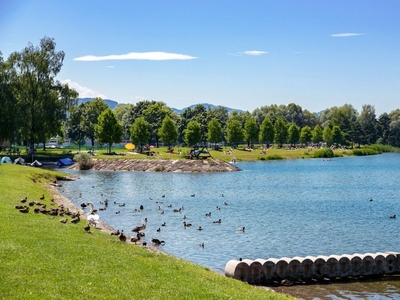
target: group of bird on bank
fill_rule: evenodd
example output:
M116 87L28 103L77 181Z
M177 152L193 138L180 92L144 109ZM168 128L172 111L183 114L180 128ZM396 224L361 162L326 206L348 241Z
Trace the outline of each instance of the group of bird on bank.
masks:
M36 200L28 201L27 197L20 199L20 203L26 204L24 205L16 205L15 207L19 212L24 213L28 213L30 210L30 208L33 208L34 213L39 213L52 216L59 216L64 217L59 220L62 223L67 223L68 219L64 216L68 216L71 218L70 223L78 223L80 220L80 212L71 211L67 208L62 205L55 207L47 208L47 204L42 202L45 198L44 194L39 198L40 200ZM50 206L56 206L54 199L50 199Z
M83 215L81 211L73 211L68 208L65 208L61 203L59 206L47 208L44 194L38 200L28 201L27 197L20 199L20 202L25 205L17 205L14 207L22 213L28 213L32 207L34 212L54 216L62 216L59 221L64 224L68 222L75 224L79 223L81 221L81 217L87 220L87 224L83 227L85 231L90 233L91 227L97 228L101 217L97 214L98 210L102 211L107 209L109 204L109 199L99 202L104 206L97 210L92 202L85 202L80 205L82 209L90 208L89 212ZM143 224L135 227L131 230L137 235L129 237L122 231L124 230L112 232L111 234L118 237L120 241L125 242L129 241L135 244L139 243L144 246L148 244L144 241L140 240L145 236L144 230L146 229L147 217L142 220ZM164 245L165 241L156 238L152 238L151 241L156 246ZM186 222L187 215L183 215L183 228L192 227L192 223ZM173 213L180 213L186 208L183 207L172 209ZM121 203L114 201L114 205L118 205L118 207L124 207L126 203ZM161 227L166 227L166 222L163 222L160 227L156 230L157 233L161 232ZM135 209L135 212L140 212L144 210L144 206L140 205L139 209ZM221 218L212 222L214 224L222 224ZM54 199L50 199L50 205L52 206L56 205ZM162 201L156 201L160 209L164 202ZM211 211L205 214L207 217L211 217ZM244 227L239 227L237 231L244 231ZM199 231L203 230L202 226L198 226L197 229ZM204 243L199 243L200 247L204 248ZM172 204L165 206L168 208L172 208ZM215 210L219 210L221 209L218 205ZM82 193L80 193L78 198L82 198ZM190 197L196 197L193 193ZM228 203L224 201L224 205L228 205ZM165 198L165 194L160 197ZM164 210L160 213L164 215ZM152 200L151 196L148 200Z

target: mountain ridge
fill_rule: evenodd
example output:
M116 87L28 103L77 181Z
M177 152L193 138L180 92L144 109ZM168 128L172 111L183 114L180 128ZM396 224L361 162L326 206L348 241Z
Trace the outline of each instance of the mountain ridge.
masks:
M216 105L208 103L200 103L196 104L193 104L189 106L185 107L181 109L171 107L171 109L179 114L182 114L185 110L189 108L192 109L197 105L199 104L204 106L207 110L216 108L220 106L225 107L229 113L234 110L238 112L243 112L243 110L228 107L220 105ZM103 99L106 104L112 109L113 109L119 104L125 104L123 103L118 103L117 101L109 99ZM95 98L78 98L78 104L89 102L93 100Z

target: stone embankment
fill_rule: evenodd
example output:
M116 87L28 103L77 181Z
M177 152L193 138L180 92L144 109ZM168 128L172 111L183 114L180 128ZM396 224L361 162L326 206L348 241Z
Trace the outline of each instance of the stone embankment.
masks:
M92 161L94 164L92 170L136 171L155 172L200 172L227 172L240 171L240 169L234 165L224 161L212 159L196 160L146 160L124 159L113 160L101 159L96 159ZM74 164L68 168L71 169L79 169L79 164Z

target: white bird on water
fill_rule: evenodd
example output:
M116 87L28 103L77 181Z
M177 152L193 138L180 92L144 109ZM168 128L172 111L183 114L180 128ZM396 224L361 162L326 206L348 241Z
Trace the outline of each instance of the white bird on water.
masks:
M88 214L87 219L90 224L94 225L95 228L99 220L99 215L94 213L94 206L92 202L88 202L87 205L89 205L91 208L89 213Z

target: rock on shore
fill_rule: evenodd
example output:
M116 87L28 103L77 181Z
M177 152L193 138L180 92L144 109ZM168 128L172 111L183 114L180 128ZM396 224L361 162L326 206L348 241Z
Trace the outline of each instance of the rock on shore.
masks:
M219 160L212 159L196 160L144 160L126 159L110 160L96 159L92 161L94 164L92 170L138 171L155 172L227 172L240 171L241 169L232 164ZM74 164L67 169L79 169L79 164Z

